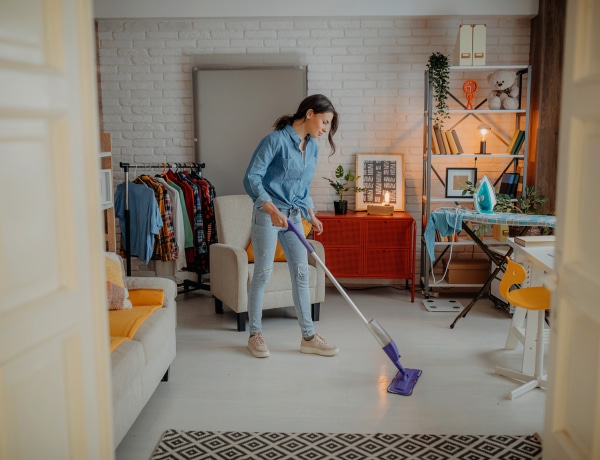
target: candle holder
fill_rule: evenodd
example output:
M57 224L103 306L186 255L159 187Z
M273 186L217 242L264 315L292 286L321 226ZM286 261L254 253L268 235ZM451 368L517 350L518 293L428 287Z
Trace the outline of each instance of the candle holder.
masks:
M393 215L394 211L394 206L391 205L389 199L389 192L385 192L384 199L382 204L367 204L367 214L374 215Z

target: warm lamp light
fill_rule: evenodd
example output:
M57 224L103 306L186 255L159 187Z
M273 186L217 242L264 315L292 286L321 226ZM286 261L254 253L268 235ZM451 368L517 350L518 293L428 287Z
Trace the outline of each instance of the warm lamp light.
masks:
M480 149L479 154L486 154L486 141L485 137L490 130L491 132L491 127L487 125L483 124L482 124L477 127L481 134Z

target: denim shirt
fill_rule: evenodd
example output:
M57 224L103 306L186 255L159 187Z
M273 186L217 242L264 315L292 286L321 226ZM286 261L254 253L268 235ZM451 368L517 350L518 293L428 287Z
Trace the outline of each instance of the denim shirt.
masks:
M244 177L244 187L248 195L253 199L255 207L260 208L266 202L272 202L279 210L299 209L304 217L309 220L308 209L313 209L314 205L310 193L310 186L317 163L318 151L317 141L308 135L305 148L304 163L302 153L299 148L301 140L291 125L286 125L284 129L275 131L262 139L254 152Z

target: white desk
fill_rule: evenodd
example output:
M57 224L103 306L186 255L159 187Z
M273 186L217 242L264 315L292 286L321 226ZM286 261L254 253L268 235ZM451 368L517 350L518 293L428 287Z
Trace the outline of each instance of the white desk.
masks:
M506 349L516 349L519 343L523 343L524 349L522 372L526 374L533 375L535 369L536 335L538 321L545 321L545 312L530 311L516 306L505 346ZM554 263L554 245L545 246L522 246L514 242L514 238L508 238L507 242L514 250L514 260L523 265L528 275L523 287L532 286L540 286L544 284L544 275L553 271ZM544 340L549 341L549 329L544 331Z
M507 238L507 243L515 250L515 254L524 256L535 265L538 269L548 273L553 271L554 267L554 256L555 248L554 244L550 245L544 245L522 246L514 242L514 238Z

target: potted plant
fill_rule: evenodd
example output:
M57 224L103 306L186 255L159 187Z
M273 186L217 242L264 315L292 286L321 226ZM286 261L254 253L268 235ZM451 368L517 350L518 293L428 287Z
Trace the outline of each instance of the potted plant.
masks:
M338 165L335 172L335 181L326 177L322 177L327 180L335 191L339 198L339 200L334 202L334 206L335 214L339 214L343 215L347 213L347 202L344 198L344 192L352 190L355 192L361 192L366 189L354 185L360 176L355 176L350 168L346 173L342 165Z
M436 111L433 116L433 125L437 125L441 128L443 125L443 121L449 117L448 110L447 100L449 89L449 83L450 69L448 57L438 51L430 55L426 69L428 73L430 83L433 89L436 106Z

